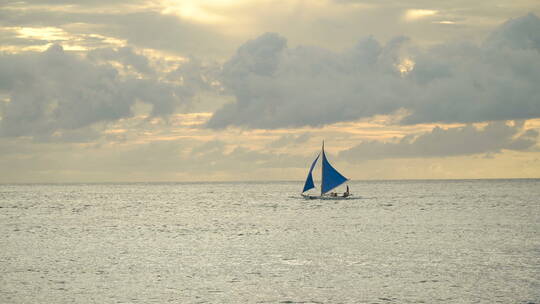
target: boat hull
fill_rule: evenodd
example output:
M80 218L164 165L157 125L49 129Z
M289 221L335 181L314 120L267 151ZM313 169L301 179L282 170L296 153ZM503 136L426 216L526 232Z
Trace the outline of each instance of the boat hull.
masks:
M322 195L324 196L316 195L310 195L302 194L302 197L306 199L315 200L313 199L324 200L342 200L351 199L353 198L352 195L346 196L347 197L341 196L334 196Z

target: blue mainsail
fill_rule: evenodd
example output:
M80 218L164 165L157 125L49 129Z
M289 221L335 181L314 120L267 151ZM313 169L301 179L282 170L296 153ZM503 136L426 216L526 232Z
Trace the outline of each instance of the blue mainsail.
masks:
M320 153L313 162L311 166L305 183L302 193L315 187L314 184L312 174L312 172L320 155Z
M324 145L323 143L322 160L322 174L321 191L321 195L326 193L337 187L347 181L348 179L342 175L334 168L331 165L328 161L324 152ZM311 176L311 170L310 173Z

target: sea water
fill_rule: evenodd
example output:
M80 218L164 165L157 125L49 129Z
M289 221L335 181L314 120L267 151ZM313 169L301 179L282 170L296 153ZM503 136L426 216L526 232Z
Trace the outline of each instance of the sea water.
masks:
M243 183L64 184L0 185L0 303L540 303L540 180L384 181L354 182L350 184L353 200L306 200L299 197L302 182Z

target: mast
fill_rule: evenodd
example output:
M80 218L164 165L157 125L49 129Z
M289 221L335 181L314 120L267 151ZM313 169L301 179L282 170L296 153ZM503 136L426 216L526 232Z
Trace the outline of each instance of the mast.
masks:
M320 186L321 192L321 197L323 196L323 192L324 176L324 167L321 161L321 188ZM322 142L322 153L324 159L324 139Z

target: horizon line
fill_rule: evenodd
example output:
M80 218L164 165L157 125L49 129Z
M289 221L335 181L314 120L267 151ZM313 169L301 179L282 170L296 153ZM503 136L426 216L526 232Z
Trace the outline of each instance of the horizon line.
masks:
M196 181L81 181L67 182L63 181L45 182L0 182L0 185L33 185L78 184L190 184L205 183L209 184L230 183L281 183L283 182L290 183L294 182L303 183L303 180L221 180L223 181L215 180L200 180ZM394 179L369 179L347 180L350 182L375 182L398 181L492 181L515 180L540 180L540 177L511 177L507 178L416 178Z

